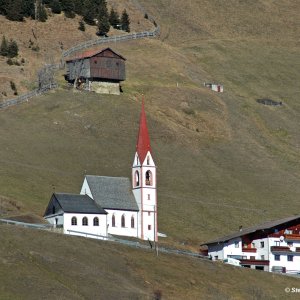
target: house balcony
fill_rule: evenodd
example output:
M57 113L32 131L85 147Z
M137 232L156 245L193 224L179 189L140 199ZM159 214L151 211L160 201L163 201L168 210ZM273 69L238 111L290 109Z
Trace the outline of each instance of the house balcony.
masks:
M286 241L300 241L300 234L285 234L284 237Z
M292 252L290 248L291 247L285 246L271 246L271 252L282 253Z
M267 265L268 267L269 263L269 260L264 260L248 259L241 259L240 262L241 265L248 265L263 266Z
M249 253L256 253L257 251L257 249L255 248L242 248L242 252Z

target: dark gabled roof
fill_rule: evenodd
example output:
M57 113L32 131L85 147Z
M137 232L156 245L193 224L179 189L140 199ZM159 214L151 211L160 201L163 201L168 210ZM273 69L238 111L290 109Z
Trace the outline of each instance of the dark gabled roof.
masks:
M130 210L131 211L139 211L139 209L132 191L131 186L130 180L128 178L120 177L116 177L96 176L88 175L84 178L86 178L88 184L94 200L102 207L105 209Z
M107 213L103 208L87 195L68 194L66 193L54 193L51 199L51 201L53 201L53 197L57 201L61 208L65 213L76 213L97 214L107 214Z
M108 50L115 54L117 56L124 60L127 60L124 57L114 51L110 48L104 48L106 49L98 50L88 50L77 55L77 56L67 59L66 62L70 61L83 59L88 58L90 58L99 54L103 52Z
M300 215L296 215L273 221L269 221L259 225L243 229L240 231L231 234L208 242L201 245L207 245L212 244L223 243L235 238L241 237L251 233L257 232L258 231L271 229L277 226L282 225L291 221L294 221L298 219L300 220Z

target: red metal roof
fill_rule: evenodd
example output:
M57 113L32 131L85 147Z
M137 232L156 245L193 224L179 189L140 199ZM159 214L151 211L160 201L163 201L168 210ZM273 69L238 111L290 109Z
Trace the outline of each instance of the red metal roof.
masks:
M140 123L138 137L137 143L136 147L140 162L143 163L147 154L148 151L152 152L151 151L150 140L147 125L146 116L144 106L144 99L142 102L142 107L140 117Z
M104 48L106 49L98 50L88 50L77 55L77 56L68 59L65 61L70 61L82 59L86 58L90 58L107 50L111 51L112 52L116 55L120 57L122 59L127 60L124 57L119 54L118 54L110 48Z

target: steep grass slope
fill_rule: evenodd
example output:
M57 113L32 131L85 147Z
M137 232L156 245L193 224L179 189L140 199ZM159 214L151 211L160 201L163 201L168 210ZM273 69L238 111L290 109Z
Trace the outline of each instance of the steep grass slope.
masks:
M161 254L157 257L153 252L135 249L112 243L67 236L33 230L23 229L1 225L0 230L1 237L0 252L0 299L156 299L154 294L161 295L161 299L256 299L295 299L284 292L284 287L297 287L298 279L278 275L272 275L247 269L243 269L194 258Z
M32 101L28 104L0 112L1 134L1 155L2 167L0 177L3 184L1 193L23 203L25 209L42 214L52 191L78 192L84 173L115 176L130 176L130 166L135 148L140 103L136 99L136 95L145 94L154 155L159 168L159 219L160 231L166 232L173 240L194 244L237 229L240 224L245 226L299 212L299 134L299 113L297 79L299 75L299 54L297 40L299 29L295 12L299 6L297 2L285 1L278 2L266 1L246 2L232 1L226 6L217 1L188 1L184 7L180 2L141 1L149 13L156 16L162 28L161 39L140 41L109 45L127 58L127 69L128 77L124 84L124 94L120 97L76 93L65 91L56 92ZM225 84L225 93L220 95L203 88L203 81L219 81ZM282 107L268 107L258 104L255 99L269 97L284 103Z

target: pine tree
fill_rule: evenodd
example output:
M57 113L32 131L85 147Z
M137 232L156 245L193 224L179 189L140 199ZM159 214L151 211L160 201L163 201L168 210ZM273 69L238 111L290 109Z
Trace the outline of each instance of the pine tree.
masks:
M115 11L112 7L110 13L109 17L109 21L110 25L114 28L118 28L118 25L120 25L120 19L117 11Z
M83 20L81 20L79 21L79 25L78 29L82 31L85 31L85 25Z
M98 0L99 5L98 8L98 25L97 23L98 28L98 32L97 34L101 36L106 36L110 29L109 14L108 16L107 4L105 0Z
M103 16L99 16L98 21L98 25L97 23L98 28L98 32L97 34L101 36L106 36L110 29L110 25L108 17L105 15L101 15Z
M73 0L74 6L74 12L77 14L82 16L84 13L84 1L82 0Z
M130 23L129 14L128 16L127 12L125 8L122 14L121 19L122 30L127 31L125 32L130 32Z
M37 11L38 9L38 14L39 18L38 21L45 22L47 19L48 18L46 10L44 6L41 2L40 0L38 3Z
M8 44L6 39L4 35L2 38L2 40L0 48L0 54L3 56L7 56L8 54Z
M30 17L34 18L35 16L35 9L34 0L22 0L22 13L24 17Z
M75 17L74 10L75 6L74 5L73 0L61 0L61 5L62 11L64 11L66 17L73 18Z
M8 54L7 56L11 58L12 58L18 55L18 46L16 42L17 41L11 40L10 41L8 45Z
M95 19L97 18L97 14L96 7L92 0L85 0L84 3L84 5L83 18L86 23L90 25L95 25Z
M50 7L52 12L55 14L60 14L62 10L61 4L60 4L59 0L54 0L49 4L49 8Z
M23 21L22 4L22 0L8 0L6 6L6 16L9 20L14 21Z

